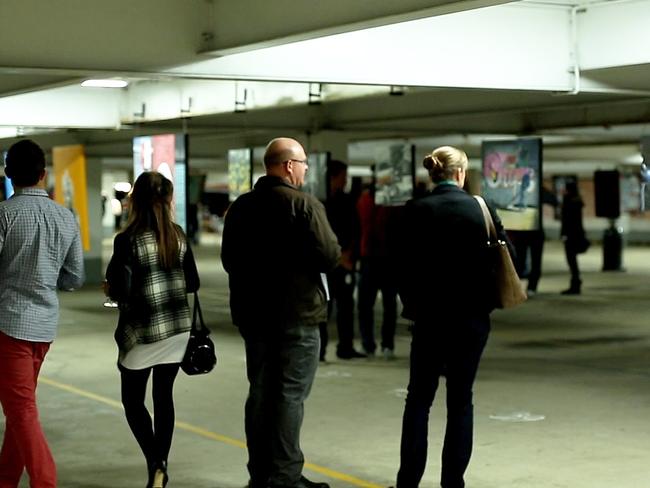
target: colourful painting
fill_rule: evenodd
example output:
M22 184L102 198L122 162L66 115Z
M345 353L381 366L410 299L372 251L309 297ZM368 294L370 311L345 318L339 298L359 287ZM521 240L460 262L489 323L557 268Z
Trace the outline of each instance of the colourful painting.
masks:
M176 223L186 231L187 227L187 169L186 136L182 134L165 134L163 135L137 137L133 139L134 181L143 171L157 171L174 183L174 210Z
M377 205L391 206L402 205L413 197L415 173L414 166L414 146L410 144L398 144L383 148L379 148L375 155L375 203Z
M517 140L484 141L482 145L482 160L483 164L482 187L482 196L496 208L505 228L511 230L535 230L541 227L541 197L542 139L515 139Z
M232 202L237 199L240 195L251 190L252 186L252 150L249 148L233 149L228 151L228 175L229 201Z

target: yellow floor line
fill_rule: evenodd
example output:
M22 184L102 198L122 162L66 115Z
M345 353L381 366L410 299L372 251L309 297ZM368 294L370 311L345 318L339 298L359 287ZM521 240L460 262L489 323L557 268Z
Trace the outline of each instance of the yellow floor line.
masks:
M122 403L111 399L46 377L40 376L39 382L79 396L87 398L110 406L118 409L122 409ZM175 426L182 430L188 431L203 437L236 447L245 449L247 445L243 441L225 436L182 421L176 421ZM331 469L307 462L305 462L305 468L332 478L363 488L382 488L381 486Z

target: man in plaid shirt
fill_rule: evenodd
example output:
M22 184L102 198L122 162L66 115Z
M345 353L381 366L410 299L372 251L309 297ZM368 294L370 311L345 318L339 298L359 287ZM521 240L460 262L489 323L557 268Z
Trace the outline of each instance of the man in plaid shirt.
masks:
M22 140L11 147L6 155L5 174L11 179L16 192L12 198L0 204L0 399L6 420L3 444L0 453L0 488L16 488L25 469L28 473L31 487L56 488L56 467L39 422L35 391L40 368L51 343L55 338L58 319L58 306L57 289L68 290L82 286L84 277L83 258L78 225L71 211L52 201L45 190L46 173L44 152L31 140Z

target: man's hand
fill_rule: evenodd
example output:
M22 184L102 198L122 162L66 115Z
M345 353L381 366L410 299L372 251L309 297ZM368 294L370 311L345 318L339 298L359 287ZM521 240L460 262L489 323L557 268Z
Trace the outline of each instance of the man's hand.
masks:
M341 254L340 263L341 266L345 269L349 271L354 271L354 264L355 264L354 260L352 256L352 252L348 250L343 250Z

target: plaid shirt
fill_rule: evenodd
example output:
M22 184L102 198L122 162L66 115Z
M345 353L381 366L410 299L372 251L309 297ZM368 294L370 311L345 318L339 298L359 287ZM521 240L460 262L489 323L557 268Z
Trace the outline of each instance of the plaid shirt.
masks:
M127 352L137 344L146 344L153 343L190 330L191 326L191 318L186 293L196 291L199 285L195 262L191 250L185 240L181 240L179 250L179 266L169 270L163 269L160 262L157 242L153 232L146 232L133 237L123 233L116 236L114 242L114 253L108 266L106 275L111 296L119 295L119 290L115 290L121 266L128 264L132 269L131 296L120 303L120 315L115 338L121 353Z
M84 278L83 256L78 225L71 211L51 200L45 190L36 188L25 188L16 192L10 199L0 204L0 331L14 338L35 342L51 342L55 339L58 321L58 300L56 289L70 290L82 286Z

